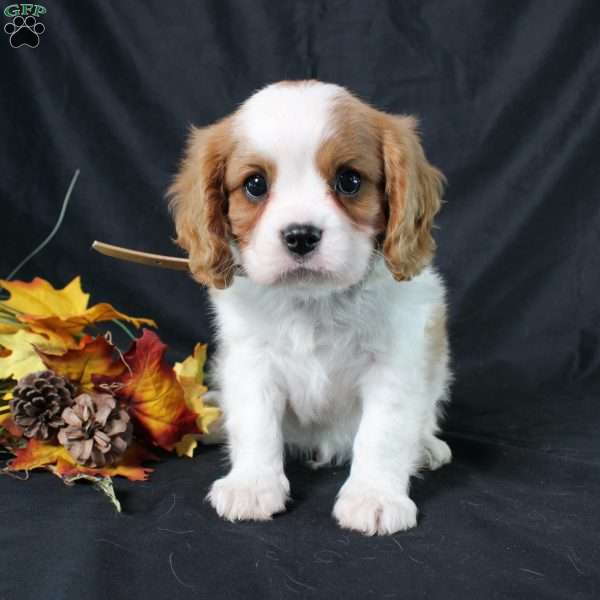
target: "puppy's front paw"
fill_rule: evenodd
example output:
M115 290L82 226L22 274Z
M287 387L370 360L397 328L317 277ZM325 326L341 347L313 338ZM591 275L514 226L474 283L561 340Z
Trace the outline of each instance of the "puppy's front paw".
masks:
M450 448L447 443L432 435L426 438L423 442L422 459L422 463L423 467L431 470L435 470L440 468L446 464L450 463L452 459L452 453Z
M207 498L220 516L230 521L243 520L255 520L259 521L271 519L274 514L285 511L285 506L289 493L289 483L284 474L262 473L244 474L231 473L225 477L214 482Z
M368 535L382 535L389 534L415 527L417 522L417 508L415 504L408 496L400 494L392 496L384 492L379 492L374 488L352 482L350 485L346 484L342 487L334 507L333 514L341 527L358 531Z

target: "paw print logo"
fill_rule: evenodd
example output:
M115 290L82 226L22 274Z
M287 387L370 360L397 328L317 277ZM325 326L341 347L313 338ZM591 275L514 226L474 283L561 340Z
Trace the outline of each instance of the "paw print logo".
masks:
M32 48L36 48L39 45L40 37L45 31L45 26L40 22L32 14L24 18L21 16L15 16L12 21L5 24L4 30L9 36L10 45L15 48L25 45Z

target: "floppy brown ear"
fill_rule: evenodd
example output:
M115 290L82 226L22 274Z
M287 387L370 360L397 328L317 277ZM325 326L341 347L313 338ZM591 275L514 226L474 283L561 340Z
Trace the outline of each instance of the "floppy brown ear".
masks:
M411 117L385 115L382 134L382 150L385 180L385 192L388 209L388 216L383 247L383 252L387 267L397 281L408 280L417 274L430 262L435 250L435 242L431 234L433 219L440 208L443 186L445 179L441 172L434 167L426 160L416 129L416 120Z
M189 136L185 155L178 173L168 192L177 234L176 243L188 252L191 272L195 280L205 285L221 289L228 287L233 282L234 262L229 245L229 224L227 218L227 198L224 182L227 157L231 149L229 125L227 119L205 128L192 128Z

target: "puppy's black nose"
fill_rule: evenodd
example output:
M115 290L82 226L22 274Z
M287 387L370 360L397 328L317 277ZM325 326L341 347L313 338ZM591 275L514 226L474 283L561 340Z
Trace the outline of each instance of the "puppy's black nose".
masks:
M310 224L296 224L294 223L285 228L281 233L283 241L290 252L299 256L303 256L315 249L321 240L322 230Z

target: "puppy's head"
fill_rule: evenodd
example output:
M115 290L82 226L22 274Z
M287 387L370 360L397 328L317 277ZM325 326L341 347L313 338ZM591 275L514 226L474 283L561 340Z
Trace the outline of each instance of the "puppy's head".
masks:
M192 130L183 164L169 192L177 231L177 241L189 254L192 273L199 282L219 289L231 285L237 264L241 264L250 279L265 285L318 286L335 290L352 286L365 277L374 256L381 253L389 270L397 280L406 280L417 274L431 259L435 246L431 233L433 218L440 207L443 175L427 162L418 138L415 121L411 117L388 115L363 103L339 86L312 81L275 83L252 96L234 114L212 126Z

